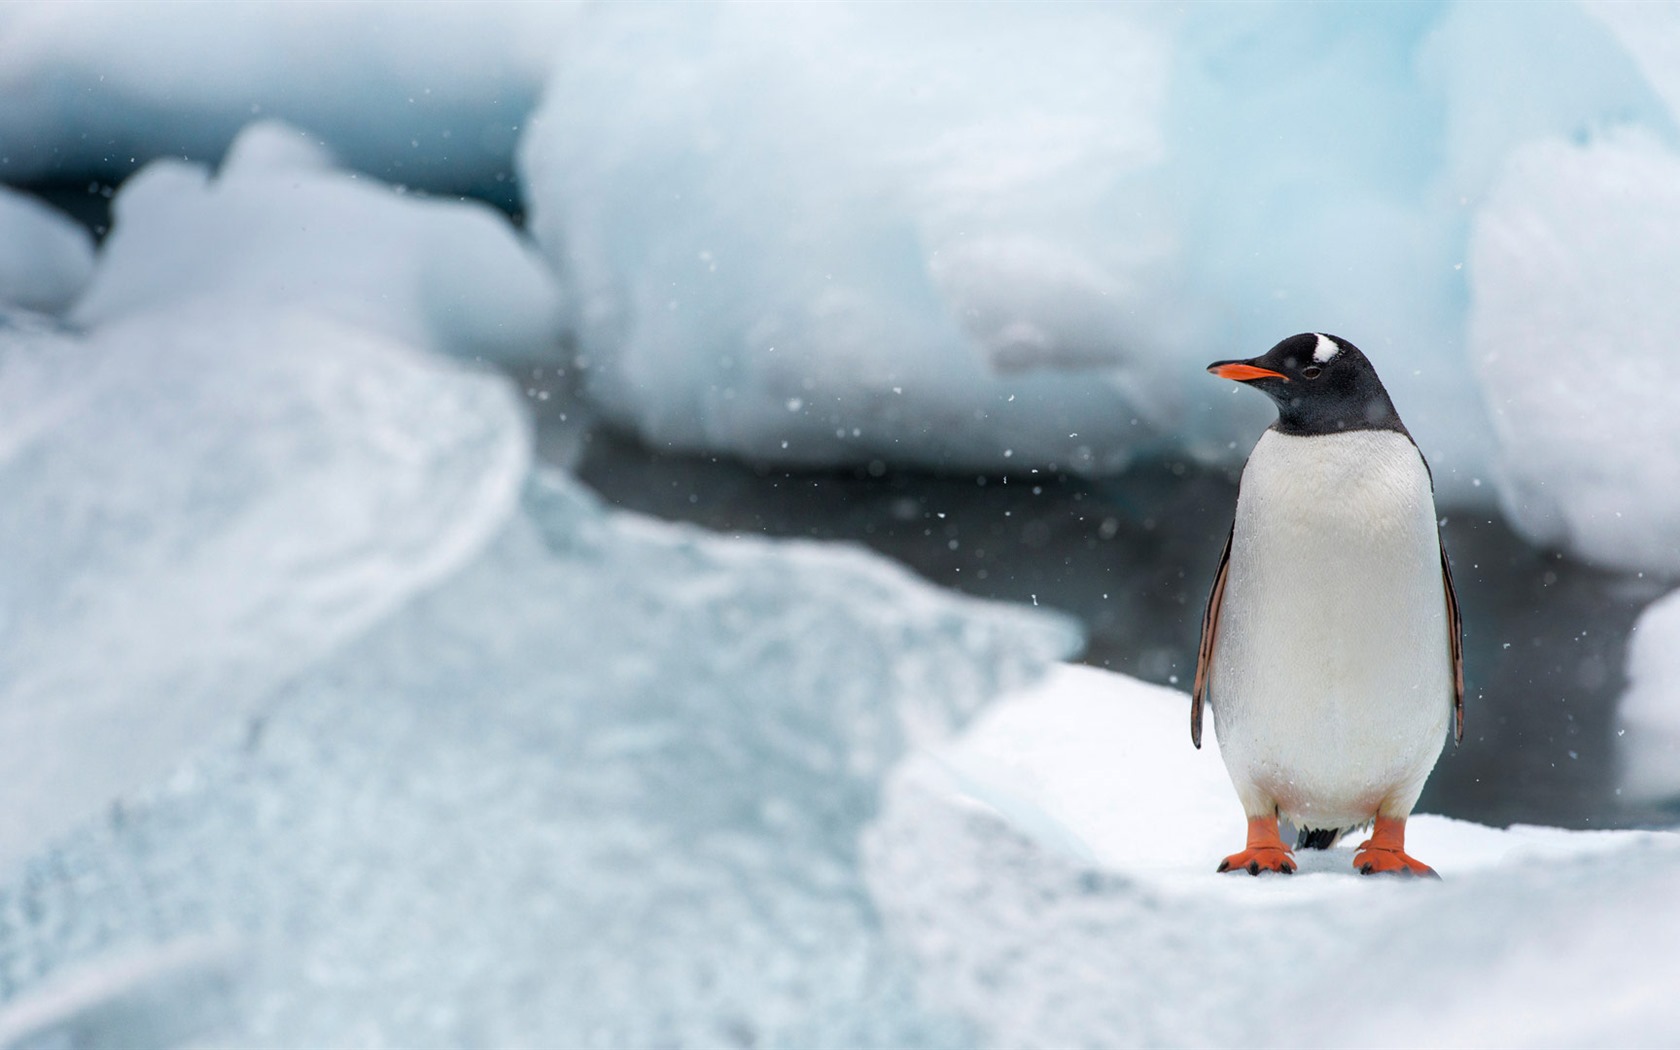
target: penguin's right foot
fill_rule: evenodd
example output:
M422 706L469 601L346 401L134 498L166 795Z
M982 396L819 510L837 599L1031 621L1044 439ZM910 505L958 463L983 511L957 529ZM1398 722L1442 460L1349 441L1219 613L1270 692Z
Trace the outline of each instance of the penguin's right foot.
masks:
M1222 873L1244 871L1256 877L1264 871L1293 874L1296 867L1292 854L1280 839L1277 817L1273 816L1249 818L1247 848L1224 859L1217 870Z
M1286 848L1250 848L1225 858L1218 867L1219 873L1245 871L1256 876L1264 872L1275 872L1287 875L1295 873L1295 865L1292 855Z

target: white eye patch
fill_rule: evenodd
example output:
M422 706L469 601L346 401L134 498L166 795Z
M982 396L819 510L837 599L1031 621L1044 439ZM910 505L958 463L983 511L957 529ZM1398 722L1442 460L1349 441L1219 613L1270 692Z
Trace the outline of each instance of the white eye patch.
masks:
M1320 333L1315 333L1317 342L1313 355L1314 362L1321 365L1329 362L1340 352L1340 348L1336 342L1325 335Z

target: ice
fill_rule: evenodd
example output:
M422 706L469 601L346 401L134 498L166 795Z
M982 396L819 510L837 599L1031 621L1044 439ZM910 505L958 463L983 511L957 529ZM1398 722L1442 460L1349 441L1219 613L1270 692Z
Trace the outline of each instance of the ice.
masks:
M1680 910L1671 892L1680 869L1680 835L1639 832L1573 832L1523 826L1500 830L1424 814L1408 822L1408 848L1443 874L1440 884L1358 877L1346 844L1321 854L1298 853L1303 872L1289 878L1215 874L1216 863L1243 843L1243 817L1214 747L1190 748L1186 695L1092 669L1070 667L994 707L959 741L910 760L895 776L865 850L868 883L895 940L914 954L927 1000L971 1019L986 1045L1343 1045L1351 1038L1363 1045L1662 1045L1672 1040Z
M1604 24L1619 45L1636 60L1640 74L1667 107L1671 117L1680 121L1680 9L1668 4L1628 4L1593 0L1582 5L1583 10Z
M1077 640L1061 619L945 595L867 553L842 547L723 538L606 511L563 475L533 479L517 516L480 559L290 686L268 712L155 792L29 862L0 894L0 998L16 1004L0 1030L27 1031L39 1042L92 1028L114 1013L92 989L111 988L123 1004L157 1004L134 1023L152 1031L173 1017L168 987L230 984L234 1018L211 1041L244 1045L952 1045L969 1041L962 1021L919 1007L902 960L884 940L858 872L857 843L885 774L908 750L933 743L997 693L1019 688ZM141 974L168 985L151 995Z
M1617 720L1622 789L1630 799L1680 804L1680 593L1673 593L1651 605L1642 613L1629 642L1627 670L1628 686L1620 702Z
M1419 55L1425 77L1447 100L1443 149L1447 178L1442 190L1449 203L1458 203L1467 219L1484 200L1516 150L1528 143L1557 136L1580 141L1617 128L1640 128L1673 141L1677 130L1672 70L1665 71L1650 46L1661 38L1648 30L1674 18L1657 10L1664 5L1589 2L1547 5L1522 10L1502 10L1500 5L1458 3L1445 7L1441 23Z
M0 754L14 801L0 818L0 861L15 860L57 830L171 770L212 730L248 718L277 686L471 559L511 513L530 458L529 428L515 395L500 379L465 372L423 350L537 353L553 335L554 292L500 217L460 205L400 198L387 189L356 184L280 128L252 130L216 179L183 162L159 162L139 174L117 197L117 225L72 316L80 331L13 314L0 323L0 673Z
M218 310L305 309L417 347L488 360L542 360L557 355L562 329L560 296L551 274L501 215L481 203L418 197L342 171L320 143L285 125L264 121L243 130L213 178L202 166L178 161L155 161L126 183L114 201L114 229L104 246L97 274L70 316L79 325L96 326L125 315L176 310L190 304L214 304Z
M628 6L601 10L561 57L544 106L522 146L522 170L534 231L578 296L579 343L591 367L589 390L612 416L656 442L800 464L889 461L969 469L1062 463L1080 470L1114 469L1173 423L1176 392L1126 398L1127 389L1168 367L1136 343L1143 307L1172 300L1164 246L1113 192L1161 153L1153 121L1164 85L1162 37L1108 11L1067 9L1053 21L1020 7L958 12L936 6L690 6L679 9ZM1091 212L1117 217L1138 237L1092 238Z
M184 309L111 325L82 338L13 320L0 329L0 629L0 762L8 771L10 803L0 817L0 861L7 861L120 794L154 782L215 727L239 722L278 684L472 556L510 512L528 456L527 429L511 391L488 377L468 376L387 338L301 311L234 315Z
M92 20L58 4L13 3L0 10L0 176L12 181L126 172L156 153L213 159L247 120L276 115L304 127L350 165L405 185L459 187L495 179L517 133L533 225L574 302L590 396L654 444L806 465L887 463L991 471L1055 467L1102 474L1161 452L1235 464L1267 410L1200 373L1208 359L1256 353L1290 331L1335 330L1372 354L1450 504L1488 500L1500 454L1481 385L1470 381L1471 283L1510 281L1472 264L1470 233L1492 190L1537 142L1646 137L1676 149L1675 17L1661 6L1417 4L1353 10L1210 4L1037 8L1000 3L977 13L926 5L610 5L589 11L544 5L252 5L186 18L174 5L130 4ZM1595 265L1643 268L1596 245ZM536 126L524 120L544 77L548 91ZM452 273L516 274L470 260Z
M74 299L89 279L93 266L93 242L87 232L63 215L35 199L0 185L0 307L18 307L49 314L61 313Z
M1450 502L1487 501L1494 439L1466 354L1468 223L1512 153L1537 137L1590 135L1620 125L1672 137L1674 119L1645 74L1654 67L1591 14L1560 4L1533 13L1502 5L1402 5L1355 9L1206 5L960 9L879 5L606 9L568 40L520 154L535 235L575 290L590 394L653 443L800 464L890 462L997 471L1050 464L1096 474L1163 451L1234 463L1266 409L1212 384L1200 369L1211 359L1249 355L1296 331L1336 331L1370 352Z
M1551 138L1517 150L1475 224L1472 245L1471 341L1500 442L1500 496L1507 515L1528 538L1611 568L1680 574L1680 423L1669 394L1680 381L1680 301L1675 298L1673 277L1680 263L1680 155L1654 136L1624 132L1577 144Z
M0 5L0 113L0 178L8 181L125 176L139 164L163 155L213 161L242 126L257 116L281 118L323 137L349 164L387 180L409 186L495 189L507 168L516 138L559 44L576 16L578 4L505 2L297 4L283 0L233 5L182 5L156 0L100 6L96 18L81 6L23 0Z

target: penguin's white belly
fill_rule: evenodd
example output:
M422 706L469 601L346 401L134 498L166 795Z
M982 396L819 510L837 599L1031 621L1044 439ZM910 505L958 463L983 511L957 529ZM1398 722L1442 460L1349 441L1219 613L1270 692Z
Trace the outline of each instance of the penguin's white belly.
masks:
M1221 753L1250 816L1279 812L1298 827L1332 828L1357 826L1381 815L1403 818L1410 811L1444 744L1452 703L1452 668L1437 527L1427 470L1409 439L1390 430L1296 437L1268 429L1254 449L1243 474L1210 679L1210 697Z

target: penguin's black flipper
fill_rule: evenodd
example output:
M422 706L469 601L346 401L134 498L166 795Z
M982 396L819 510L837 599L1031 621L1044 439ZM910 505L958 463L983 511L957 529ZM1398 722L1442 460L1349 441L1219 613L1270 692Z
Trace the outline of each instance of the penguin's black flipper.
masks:
M1446 605L1450 651L1454 682L1454 744L1462 741L1464 717L1463 705L1464 695L1464 684L1461 618L1449 562L1443 543L1440 548Z
M1194 746L1199 750L1201 742L1204 703L1229 565L1234 527L1234 521L1220 556L1218 566L1204 613L1196 668L1193 682L1191 720L1191 735Z

